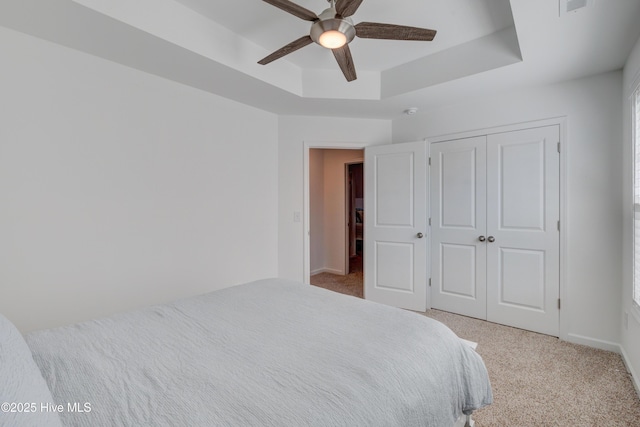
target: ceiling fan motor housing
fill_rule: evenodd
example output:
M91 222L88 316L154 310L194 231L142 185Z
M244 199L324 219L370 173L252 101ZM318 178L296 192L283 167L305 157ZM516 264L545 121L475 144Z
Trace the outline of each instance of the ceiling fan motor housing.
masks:
M347 44L353 40L356 34L356 31L352 21L350 18L336 18L336 12L335 8L329 8L317 17L320 19L312 24L310 32L310 37L315 43L320 44L319 39L322 34L328 31L337 31L345 35Z

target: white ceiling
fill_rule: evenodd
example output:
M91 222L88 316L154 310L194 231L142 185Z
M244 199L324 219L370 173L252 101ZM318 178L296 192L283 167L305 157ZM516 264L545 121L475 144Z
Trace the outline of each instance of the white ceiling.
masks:
M350 44L359 79L347 84L329 51L313 44L263 67L255 62L308 32L309 23L259 0L46 0L1 0L0 5L0 25L13 29L279 114L363 117L390 119L399 116L407 107L419 107L422 111L465 101L470 97L490 95L529 86L563 81L622 68L631 48L640 34L640 0L594 0L594 6L560 17L558 0L365 0L353 18L354 22L371 21L431 28L439 31L433 42L416 42L356 39ZM325 0L298 0L298 4L318 13L328 6Z
M456 0L434 1L396 0L365 0L352 18L354 22L380 22L435 29L439 32L433 42L401 42L397 41L356 39L350 45L358 70L381 71L490 34L514 25L508 0ZM263 47L269 51L273 51L304 35L309 34L311 23L300 19L267 3L257 0L177 0L177 1L217 22L237 34ZM332 53L316 44L288 55L287 60L303 68L318 68L335 69L337 65ZM318 14L330 5L326 0L295 0L296 3Z

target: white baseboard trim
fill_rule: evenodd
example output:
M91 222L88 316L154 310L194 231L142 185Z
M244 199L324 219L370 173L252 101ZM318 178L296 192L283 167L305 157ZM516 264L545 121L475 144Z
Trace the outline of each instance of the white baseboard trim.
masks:
M323 273L329 273L339 275L344 275L344 271L335 269L327 268L322 268L311 271L310 275L312 276Z
M568 334L568 338L567 341L570 342L600 349L614 352L621 355L625 367L631 376L632 383L639 397L640 397L640 378L636 373L632 365L629 360L628 356L622 345L615 343L574 334Z
M621 352L621 346L617 343L607 341L584 336L575 334L568 333L566 341L571 343L583 345L604 350L614 352L620 354Z
M620 345L620 353L625 366L627 370L631 375L632 383L639 397L640 397L640 385L639 378L633 368L624 349L624 347Z

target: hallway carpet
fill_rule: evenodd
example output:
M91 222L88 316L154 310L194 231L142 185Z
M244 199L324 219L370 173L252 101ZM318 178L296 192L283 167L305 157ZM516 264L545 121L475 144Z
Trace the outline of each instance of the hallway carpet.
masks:
M311 284L320 287L344 294L355 296L359 298L363 298L363 279L362 256L357 256L350 259L350 273L347 275L339 275L328 273L322 273L311 276Z

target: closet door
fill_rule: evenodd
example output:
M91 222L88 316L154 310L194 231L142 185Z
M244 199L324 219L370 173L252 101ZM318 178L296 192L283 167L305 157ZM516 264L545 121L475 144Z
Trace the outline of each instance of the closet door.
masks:
M487 141L487 320L555 336L559 335L559 232L558 228L559 212L559 154L557 148L559 140L559 126L549 126L540 128L489 135Z
M431 145L431 221L432 243L431 305L434 308L482 319L486 319L486 179L486 137L482 136L434 144Z

